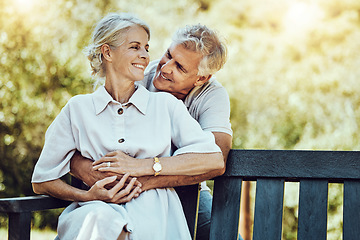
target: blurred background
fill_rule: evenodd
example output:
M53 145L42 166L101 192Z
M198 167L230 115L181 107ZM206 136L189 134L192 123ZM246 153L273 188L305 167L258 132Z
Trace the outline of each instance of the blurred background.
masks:
M231 99L231 120L234 133L233 148L248 149L301 149L324 150L360 150L360 79L360 1L356 0L163 0L141 0L137 1L113 0L0 0L0 197L33 195L30 182L33 167L41 151L46 129L72 95L92 92L92 81L87 59L82 51L89 42L94 24L109 12L131 12L147 22L151 28L150 54L152 60L160 58L171 41L171 37L177 28L190 24L202 23L218 31L226 41L228 48L228 60L225 66L216 76L228 91ZM298 185L289 183L285 188L285 199L283 239L296 239L297 223ZM328 239L341 239L342 217L342 186L330 184ZM34 214L33 229L55 229L58 211ZM246 211L252 213L255 183L249 182L250 205ZM0 222L2 228L6 228L6 218L2 215ZM249 220L247 227L251 228L251 215L244 217ZM250 239L242 225L242 235Z

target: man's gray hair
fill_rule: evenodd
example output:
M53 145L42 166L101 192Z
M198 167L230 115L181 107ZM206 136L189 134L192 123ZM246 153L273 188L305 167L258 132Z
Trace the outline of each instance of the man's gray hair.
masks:
M199 64L198 69L198 76L206 76L211 75L215 73L221 69L225 63L227 59L227 49L225 45L219 38L216 32L210 29L204 25L198 24L196 25L186 26L180 29L174 34L173 39L173 43L177 44L181 44L187 49L192 51L201 53L203 57Z

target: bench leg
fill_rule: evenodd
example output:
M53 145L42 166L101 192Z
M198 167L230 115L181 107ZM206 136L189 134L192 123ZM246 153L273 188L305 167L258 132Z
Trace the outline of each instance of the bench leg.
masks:
M360 219L360 205L359 201L360 195L360 182L346 181L344 183L344 194L343 217L343 240L359 239L360 231L359 227Z
M9 226L8 235L9 233L8 239L11 240L30 240L30 234L31 216L31 212L24 212L20 213L8 213L9 219Z

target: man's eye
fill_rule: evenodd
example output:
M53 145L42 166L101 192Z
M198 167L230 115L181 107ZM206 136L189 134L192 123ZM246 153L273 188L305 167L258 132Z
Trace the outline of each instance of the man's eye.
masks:
M183 67L179 65L177 65L177 67L181 72L185 73L185 71Z

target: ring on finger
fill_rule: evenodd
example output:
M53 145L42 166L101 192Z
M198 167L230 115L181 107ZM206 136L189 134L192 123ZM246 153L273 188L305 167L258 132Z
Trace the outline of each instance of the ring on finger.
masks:
M110 168L110 162L107 162L107 167Z

